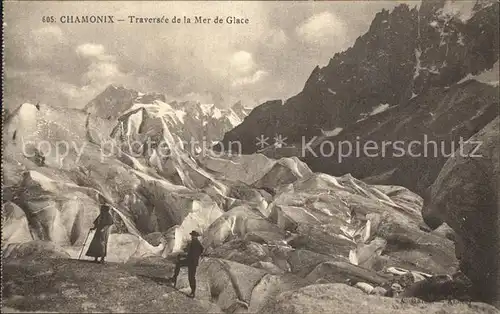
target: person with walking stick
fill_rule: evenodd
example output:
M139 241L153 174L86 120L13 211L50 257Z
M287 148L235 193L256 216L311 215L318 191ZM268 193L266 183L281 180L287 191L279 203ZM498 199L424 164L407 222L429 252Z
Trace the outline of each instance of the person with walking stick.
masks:
M107 254L107 245L111 228L114 223L113 219L110 213L110 206L106 202L105 198L99 193L100 212L99 216L95 219L93 228L89 230L96 230L93 238L86 253L86 256L94 257L96 259L93 261L98 262L99 257L101 258L100 262L103 263L105 258Z

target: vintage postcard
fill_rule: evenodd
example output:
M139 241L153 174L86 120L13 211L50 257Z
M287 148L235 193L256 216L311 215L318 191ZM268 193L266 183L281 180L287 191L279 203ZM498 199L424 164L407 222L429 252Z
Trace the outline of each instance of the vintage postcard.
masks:
M440 0L372 1L3 1L2 144L2 312L251 313L500 313L500 235L499 0Z

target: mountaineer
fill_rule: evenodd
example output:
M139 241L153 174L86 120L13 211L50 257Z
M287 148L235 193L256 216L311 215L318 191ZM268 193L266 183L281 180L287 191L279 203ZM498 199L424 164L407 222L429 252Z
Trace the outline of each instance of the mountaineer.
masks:
M100 212L99 216L95 219L93 228L90 229L95 231L95 233L87 251L85 256L90 256L95 258L95 262L97 262L99 257L101 258L100 262L103 263L105 258L107 254L107 245L111 228L114 223L113 219L110 213L110 208L107 204L103 196L99 194Z
M191 235L191 240L189 244L184 248L184 252L179 255L176 264L174 274L170 279L173 283L175 289L178 275L181 267L188 267L188 275L189 283L191 291L190 297L194 298L195 294L196 286L196 269L198 265L199 259L204 250L204 249L201 243L198 239L200 235L197 231L193 231L189 234Z

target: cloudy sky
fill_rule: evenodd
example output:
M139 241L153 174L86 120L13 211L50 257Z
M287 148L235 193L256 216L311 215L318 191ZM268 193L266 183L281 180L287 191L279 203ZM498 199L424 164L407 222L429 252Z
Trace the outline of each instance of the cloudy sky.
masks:
M187 99L227 106L239 100L249 107L271 99L285 99L297 94L316 65L324 66L334 54L352 45L357 37L366 32L375 14L384 8L391 10L400 2L406 2L413 6L419 5L418 1L379 1L285 2L115 2L75 2L4 2L5 77L4 104L8 107L15 107L24 102L41 102L59 106L82 107L111 83L146 92L152 91L164 93L170 99ZM250 19L249 25L153 24L132 24L125 22L110 24L63 24L59 22L48 24L42 21L43 16L55 16L57 20L64 15L113 15L117 18L127 19L131 15L138 17L185 16L223 17L232 16Z

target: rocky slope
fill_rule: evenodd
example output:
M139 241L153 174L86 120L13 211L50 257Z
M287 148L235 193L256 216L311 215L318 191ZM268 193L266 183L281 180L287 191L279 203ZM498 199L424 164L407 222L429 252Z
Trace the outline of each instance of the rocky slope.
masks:
M212 142L220 140L225 132L239 125L248 114L250 110L246 108L239 102L229 109L219 109L213 104L204 104L189 101L183 102L173 102L167 103L165 95L157 93L142 93L119 86L110 85L99 95L85 106L84 111L98 117L109 120L114 120L120 117L122 119L137 112L152 109L169 116L169 121L172 132L178 135L185 141L200 141L205 140L208 147L212 146Z
M301 92L285 101L269 101L255 108L243 123L227 133L221 143L226 147L230 141L238 141L242 143L244 153L252 153L260 149L256 144L256 138L262 135L271 139L278 134L286 138L286 143L300 148L288 150L280 149L283 153L304 157L313 170L336 175L351 173L360 178L375 177L395 171L394 176L378 182L402 185L419 192L433 181L437 170L443 165L445 158L414 161L407 155L387 163L387 158L371 158L369 164L365 161L358 163L353 155L341 162L334 156L316 158L313 154L304 155L300 147L314 139L314 151L319 154L318 146L324 141L338 142L337 134L352 142L359 136L363 141L374 140L381 146L380 140L422 141L424 135L444 141L447 145L459 136L467 138L483 127L498 114L498 52L499 42L498 23L499 1L456 2L441 0L424 0L419 9L401 5L391 12L384 10L376 15L367 33L357 39L353 46L345 51L334 55L326 67L314 69ZM432 170L424 172L423 180L406 180L399 172L415 179L425 167ZM463 83L473 77L480 81ZM496 70L476 78L496 66ZM415 161L419 166L410 165Z
M395 106L346 128L339 134L333 137L323 136L314 140L310 146L313 152L306 150L305 161L316 171L339 174L347 171L356 177L361 178L367 182L382 184L394 184L407 187L420 194L433 182L444 163L461 144L483 127L499 114L498 99L498 88L473 80L469 80L445 89L436 88L413 98L404 106ZM337 149L332 155L330 152L330 142ZM345 141L352 145L341 144Z
M165 271L165 266L148 267L140 266L135 267L122 264L108 264L102 267L85 261L70 260L68 257L55 259L39 259L31 260L26 257L13 260L4 268L3 289L2 312L6 313L17 312L104 312L108 313L123 312L148 312L223 313L220 309L211 303L192 299L168 286L159 285L150 279Z
M121 264L110 263L101 265L66 258L34 259L25 258L9 261L4 265L2 313L21 312L143 312L224 313L330 313L333 307L336 313L352 313L360 311L377 313L498 313L493 307L480 303L445 302L427 303L414 299L399 299L367 294L359 289L342 284L315 284L304 286L302 279L292 276L272 275L261 270L218 259L206 258L202 261L198 272L199 294L194 300L187 297L188 290L184 270L179 277L180 290L176 290L165 283L165 277L170 276L173 270L173 264L169 261L144 264L133 263ZM232 274L238 277L238 281L231 281Z
M471 279L477 290L478 298L500 306L500 205L499 201L500 153L500 119L496 118L483 129L471 138L471 142L465 147L463 156L457 151L456 155L447 161L436 180L429 189L422 213L425 221L431 228L436 228L444 222L448 224L457 232L456 243L456 254L460 261L460 267ZM482 143L479 147L474 142ZM473 151L475 156L471 157Z

